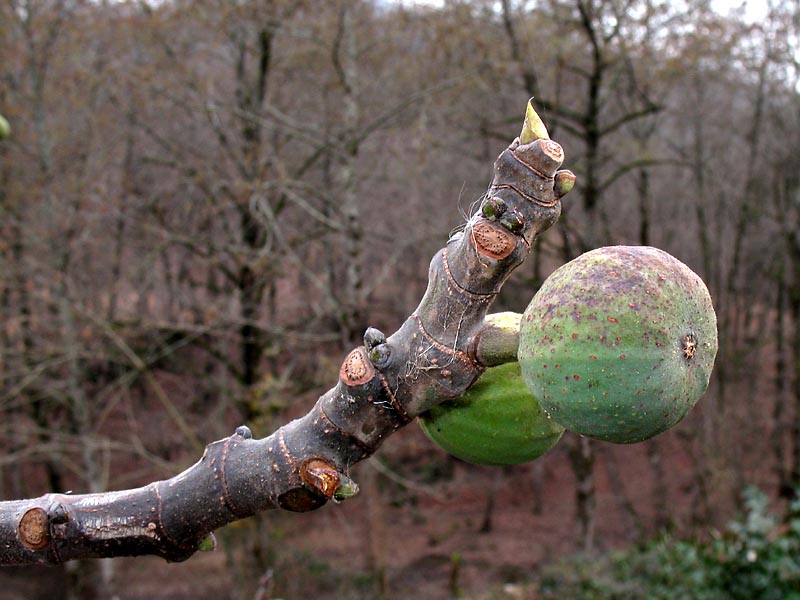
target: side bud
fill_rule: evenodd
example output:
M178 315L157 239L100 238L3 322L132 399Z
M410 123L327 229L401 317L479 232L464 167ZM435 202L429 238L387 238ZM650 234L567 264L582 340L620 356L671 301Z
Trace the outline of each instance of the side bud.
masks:
M559 198L563 197L573 189L576 179L576 175L568 170L562 170L557 172L554 178L554 187L556 194Z

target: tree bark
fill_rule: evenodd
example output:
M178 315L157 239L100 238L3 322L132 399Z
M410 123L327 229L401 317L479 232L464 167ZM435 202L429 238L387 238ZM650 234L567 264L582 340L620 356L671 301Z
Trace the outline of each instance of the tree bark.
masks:
M588 438L571 434L568 449L568 454L571 466L576 479L576 517L579 533L580 547L583 552L592 552L594 545L596 494L594 471L594 467L596 459L596 455L592 440Z

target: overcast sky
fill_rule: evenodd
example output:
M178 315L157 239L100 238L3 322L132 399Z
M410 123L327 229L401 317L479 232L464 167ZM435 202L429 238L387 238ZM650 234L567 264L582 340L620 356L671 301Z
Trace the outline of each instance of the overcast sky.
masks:
M754 21L764 17L766 12L766 3L762 0L712 0L712 5L715 10L721 14L726 14L732 10L736 10L745 5L745 14L748 21ZM445 0L393 0L398 4L411 5L415 4L433 6L442 6Z

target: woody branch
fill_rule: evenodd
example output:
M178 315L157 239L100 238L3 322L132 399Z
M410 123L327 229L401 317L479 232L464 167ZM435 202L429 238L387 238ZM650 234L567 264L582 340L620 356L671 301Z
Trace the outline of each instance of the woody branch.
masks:
M308 414L285 425L264 439L253 439L248 427L240 426L232 436L209 444L196 464L170 479L129 490L81 495L49 494L34 499L0 502L0 565L55 564L79 558L153 554L174 562L184 560L207 543L216 528L268 509L307 511L350 496L358 489L349 477L349 467L376 452L386 438L435 405L463 394L487 366L514 359L514 340L485 320L488 309L511 272L525 259L535 238L559 219L561 197L570 190L576 177L569 171L558 171L563 159L562 147L552 140L530 104L521 135L495 160L493 180L478 210L431 260L428 287L417 309L390 338L371 328L364 334L364 345L351 350L343 362L338 383L319 399Z

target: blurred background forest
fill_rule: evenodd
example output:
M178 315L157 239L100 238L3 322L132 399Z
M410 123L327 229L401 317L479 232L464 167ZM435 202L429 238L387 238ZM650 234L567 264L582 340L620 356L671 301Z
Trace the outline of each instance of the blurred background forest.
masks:
M715 11L708 0L444 0L442 7L364 0L179 0L124 2L71 0L0 0L0 109L14 130L0 150L0 499L118 489L169 477L197 460L205 443L230 434L244 422L260 437L309 409L317 396L335 384L340 361L369 325L392 333L415 307L426 285L428 261L487 187L494 158L517 134L530 95L579 178L558 224L545 234L505 288L494 310L523 310L544 277L561 263L588 249L607 244L651 244L665 249L695 269L709 285L719 318L720 350L710 391L688 418L672 431L641 445L619 447L568 437L536 463L500 469L468 465L446 456L411 425L352 473L363 493L345 504L304 515L270 513L220 530L218 550L173 566L151 557L71 564L57 569L7 569L0 572L6 598L506 598L539 597L535 581L559 557L639 546L666 533L679 539L713 539L741 509L748 485L763 490L777 515L786 510L800 478L800 10L797 0L765 0L756 20L745 10Z

